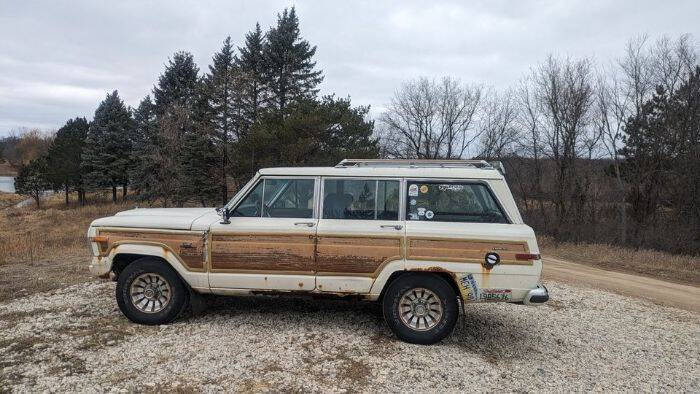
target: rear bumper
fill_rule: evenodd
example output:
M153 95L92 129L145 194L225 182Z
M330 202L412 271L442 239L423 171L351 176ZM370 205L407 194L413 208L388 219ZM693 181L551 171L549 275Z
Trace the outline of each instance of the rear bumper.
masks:
M532 289L528 292L523 300L523 304L533 306L541 305L549 300L548 290L544 285L538 284L536 288Z

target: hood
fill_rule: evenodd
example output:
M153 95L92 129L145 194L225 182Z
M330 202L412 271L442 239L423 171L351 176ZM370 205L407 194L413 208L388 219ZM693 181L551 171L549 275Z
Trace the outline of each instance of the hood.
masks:
M212 221L219 217L214 208L152 208L144 209L138 208L120 212L113 216L97 219L92 222L91 226L98 227L120 227L143 228L186 230L192 229L194 222L198 219L206 217L211 217Z

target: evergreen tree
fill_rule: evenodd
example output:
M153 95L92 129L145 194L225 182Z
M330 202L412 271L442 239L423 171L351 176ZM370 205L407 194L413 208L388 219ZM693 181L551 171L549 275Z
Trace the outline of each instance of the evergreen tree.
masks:
M131 181L132 187L137 194L137 198L152 203L160 194L158 190L159 158L160 143L154 105L148 94L141 102L133 114L134 120L134 132L132 135L132 164L129 175Z
M32 197L35 201L37 208L40 208L40 199L43 192L51 187L51 184L46 176L48 164L45 156L42 156L21 167L15 180L15 189L17 194L26 195Z
M302 99L315 97L318 91L317 87L323 79L322 71L314 71L316 63L312 59L316 51L316 47L311 45L300 37L299 23L294 6L289 10L285 9L278 17L277 25L269 30L267 34L267 39L263 48L263 54L265 62L265 83L271 94L271 98L279 114L284 115L288 105Z
M237 118L236 113L240 111L238 93L238 78L235 70L233 48L230 37L226 37L222 50L213 56L213 64L209 66L209 72L205 77L205 89L204 93L206 102L199 105L207 105L198 109L203 117L208 117L213 127L212 133L217 146L212 146L211 150L217 150L219 157L219 169L218 178L220 182L220 192L222 203L225 204L228 200L227 183L226 179L227 173L229 142L231 137L236 133L236 124ZM205 146L202 141L190 141L200 148Z
M250 134L236 144L234 154L239 158L233 172L240 177L250 176L260 168L274 166L334 165L344 158L377 158L379 153L379 142L373 135L374 122L366 118L370 107L352 107L349 99L338 99L332 96L325 96L320 101L308 99L290 105L288 115L282 119L274 114L266 114L253 128Z
M266 65L263 53L264 43L265 45L264 36L258 22L254 30L246 34L245 47L239 47L239 55L235 57L235 65L241 81L239 91L240 98L241 116L239 131L239 137L244 136L252 125L256 122L260 114L268 105L269 96L265 88Z
M130 138L133 126L130 113L115 90L102 101L95 112L95 116L88 130L82 165L83 172L89 185L96 187L111 187L113 203L117 201L117 186L123 186L123 194L125 198L128 179L128 171L130 167L131 151Z
M153 88L156 112L157 116L162 116L168 113L174 106L178 106L186 108L192 106L197 93L199 77L198 76L199 70L191 53L180 51L175 53L169 61L164 73L159 78L158 85Z
M69 202L69 192L73 190L77 191L80 204L84 205L84 190L81 172L81 166L82 154L89 127L89 124L85 118L75 118L67 121L65 125L58 130L49 148L47 157L48 171L47 175L55 189L63 189L65 193L65 202L67 206Z

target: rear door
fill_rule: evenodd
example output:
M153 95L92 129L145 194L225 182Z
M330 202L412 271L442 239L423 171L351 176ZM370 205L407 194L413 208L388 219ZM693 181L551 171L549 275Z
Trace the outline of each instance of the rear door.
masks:
M263 177L249 192L246 196L233 210L229 224L216 223L211 226L211 243L209 284L213 288L311 291L315 288L314 265L315 235L318 218L317 207L318 183L316 177Z
M355 178L323 177L321 184L321 213L317 232L316 261L315 265L317 289L321 291L349 293L359 293L368 292L382 267L389 262L402 259L405 228L402 212L401 183L400 179Z

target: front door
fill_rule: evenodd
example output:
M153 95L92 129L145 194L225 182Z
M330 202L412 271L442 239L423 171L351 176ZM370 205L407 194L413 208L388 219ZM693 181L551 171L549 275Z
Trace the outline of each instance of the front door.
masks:
M315 287L314 266L315 237L317 225L316 201L318 192L315 178L303 177L265 177L260 180L233 210L229 224L217 223L211 226L211 244L209 284L211 288L313 291Z
M368 292L381 269L386 263L403 259L404 223L400 217L400 181L396 179L387 179L323 178L322 183L322 203L317 235L316 272L317 290L327 292L358 293Z

